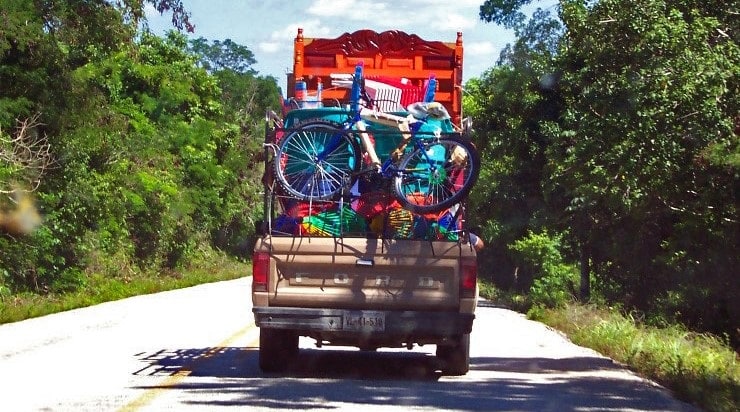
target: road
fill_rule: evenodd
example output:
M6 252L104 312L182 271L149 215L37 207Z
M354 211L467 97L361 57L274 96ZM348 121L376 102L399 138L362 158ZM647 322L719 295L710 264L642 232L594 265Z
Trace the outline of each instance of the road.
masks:
M405 349L362 352L348 348L314 348L311 340L301 338L301 353L288 374L267 376L258 369L258 331L251 316L250 277L157 294L137 297L0 326L0 411L206 411L223 410L406 411L410 410L513 411L694 411L689 405L674 400L664 389L635 375L591 350L576 346L556 332L517 313L483 303L478 310L471 341L471 371L463 377L440 376L436 373L433 344L409 351Z

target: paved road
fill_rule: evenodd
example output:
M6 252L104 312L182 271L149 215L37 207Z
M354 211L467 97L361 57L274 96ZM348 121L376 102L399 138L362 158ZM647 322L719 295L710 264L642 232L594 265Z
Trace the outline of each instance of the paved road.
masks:
M594 352L574 345L557 333L512 311L483 305L477 313L471 344L471 372L461 377L440 376L435 371L434 346L366 353L346 348L313 348L311 340L301 340L301 354L287 375L265 375L257 368L258 332L252 321L248 278L123 300L12 324L0 325L0 411L159 411L267 410L362 411L392 410L521 411L694 411L690 406L672 399L665 390L636 376Z

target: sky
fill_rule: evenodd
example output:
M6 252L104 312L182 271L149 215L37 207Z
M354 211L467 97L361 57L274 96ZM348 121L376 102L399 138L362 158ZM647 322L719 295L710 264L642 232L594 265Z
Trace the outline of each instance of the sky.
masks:
M235 43L245 46L253 52L257 62L253 67L261 75L269 75L276 78L280 87L285 91L286 73L292 70L293 41L299 28L303 28L305 37L318 37L335 38L346 32L369 29L379 32L387 30L399 30L418 35L425 40L454 42L458 31L463 33L464 58L463 63L463 82L481 75L495 64L501 50L514 40L513 32L495 24L482 22L479 17L479 9L484 0L223 0L182 0L185 7L190 13L195 32L187 35L192 38L202 37L210 41L231 39ZM161 15L146 2L150 30L161 35L172 28L170 14ZM537 1L531 9L551 7L555 0Z

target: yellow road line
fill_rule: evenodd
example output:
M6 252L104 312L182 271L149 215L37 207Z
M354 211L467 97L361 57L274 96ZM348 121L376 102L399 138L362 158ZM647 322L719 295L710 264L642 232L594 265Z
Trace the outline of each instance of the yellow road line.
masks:
M192 372L187 369L182 369L169 376L156 386L148 390L118 410L121 412L134 412L148 405L161 394L166 390L178 384L188 376ZM213 356L256 327L253 323L243 328L221 342L215 347L208 350L207 352L192 361L197 362L204 360ZM259 342L257 338L246 346L252 347Z

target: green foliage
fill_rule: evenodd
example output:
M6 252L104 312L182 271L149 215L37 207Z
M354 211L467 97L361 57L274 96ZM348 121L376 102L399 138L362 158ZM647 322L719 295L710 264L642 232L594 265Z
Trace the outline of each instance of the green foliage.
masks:
M527 17L519 10L523 6L530 3L532 0L487 0L481 5L479 15L482 20L499 24L503 24L506 28L514 28L523 24Z
M542 305L531 305L529 296L503 291L484 281L481 285L481 296L492 301L493 305L500 305L521 312L526 312L529 319L542 322L564 333L576 344L591 348L666 386L679 398L709 411L736 411L740 402L740 367L736 353L726 342L711 335L692 333L680 326L653 327L642 323L639 317L624 313L621 308L590 304L586 305L570 303L556 308L547 308Z
M0 290L42 293L70 292L85 287L92 276L123 277L185 267L200 255L202 248L217 247L243 257L254 234L254 222L259 211L260 169L254 157L261 154L262 130L256 129L268 107L278 108L279 92L275 80L225 68L213 74L198 66L203 57L190 51L186 37L174 31L163 38L135 30L143 13L143 2L54 2L35 9L31 3L7 0L0 9L0 17L9 23L0 30L0 80L5 87L0 91L0 127L4 141L14 119L41 113L40 124L28 132L47 137L54 165L44 177L37 193L44 224L38 231L19 239L0 233ZM180 1L150 1L162 11L171 10L181 18L188 18ZM218 43L241 56L252 56L246 47L230 42ZM19 172L2 165L0 169L2 188Z
M719 332L727 329L740 315L740 309L730 303L738 289L732 285L732 267L737 266L737 205L732 188L737 183L738 171L711 164L704 156L708 147L732 147L739 137L733 131L738 102L734 87L740 54L737 44L720 35L718 21L696 9L682 9L661 1L646 2L640 8L626 7L623 2L601 1L588 11L575 7L563 9L562 18L570 30L561 60L570 69L563 77L567 108L560 123L552 126L554 144L548 154L552 177L547 190L566 194L562 200L569 200L565 215L581 242L591 245L597 273L622 285L628 304L645 309L673 310L669 307L656 307L666 290L674 290L674 303L686 308L682 317L693 324ZM711 305L700 304L710 296Z
M190 21L190 14L184 7L182 0L145 0L152 4L156 10L162 14L166 12L171 12L172 16L171 21L174 27L180 30L186 29L189 32L194 32L195 27ZM135 20L139 19L143 17L143 10L142 3L138 1L123 0L123 5L129 5L129 11ZM119 6L122 0L118 0ZM135 4L139 7L134 7Z
M97 269L85 277L85 283L73 291L63 293L51 292L42 296L35 293L16 293L12 297L7 289L0 287L0 324L12 322L125 298L140 295L187 287L205 283L234 279L251 274L251 265L236 260L222 253L200 250L187 266L176 272L170 271L163 273L159 270L145 271L134 270L123 266L116 256L100 257L105 259L104 266L93 266Z
M593 279L596 297L641 310L657 323L680 320L696 329L728 334L736 343L740 309L736 297L740 292L735 273L738 261L737 159L740 142L737 132L740 50L730 13L722 2L650 0L637 7L628 2L607 0L597 2L559 1L559 15L563 30L539 13L527 24L519 24L518 9L529 1L486 1L481 10L483 20L509 23L517 29L518 41L503 52L499 63L481 78L469 83L466 110L476 116L477 142L488 162L481 173L494 182L491 188L484 188L471 195L472 221L489 222L494 237L487 243L505 245L525 236L526 231L564 233L559 250L565 262L579 262L584 279ZM512 252L494 248L497 272L511 273ZM492 278L507 288L514 283L495 273Z
M529 295L522 294L502 289L497 287L491 282L485 279L479 279L480 296L491 301L495 304L503 307L512 310L522 313L526 313L531 310L542 310L545 308L542 305L534 306L532 300Z
M516 287L520 290L527 290L531 282L531 273L518 273L520 281L515 278L516 266L506 246L525 236L529 230L537 232L550 220L542 187L546 152L551 139L543 133L542 123L555 119L562 108L561 98L552 80L556 70L552 54L561 28L547 13L540 12L522 31L522 38L503 52L498 66L491 69L481 78L466 83L465 112L474 116L475 131L474 140L484 159L480 180L488 184L479 186L470 196L471 223L489 228L483 233L489 245L480 257L484 263L481 267L496 268L495 272L487 275L505 288Z
M247 47L234 43L230 38L223 41L215 40L209 45L206 39L202 37L191 41L190 50L195 54L200 56L199 64L209 72L217 72L227 70L235 73L242 74L248 73L255 74L254 70L249 67L256 63L253 53Z
M565 263L559 250L561 246L561 236L551 236L545 231L539 234L530 232L526 237L516 241L509 247L514 253L514 259L520 264L520 268L525 272L533 274L533 280L529 292L530 297L535 305L543 305L547 307L553 307L562 306L575 297L576 286L578 282L578 273L576 267Z

